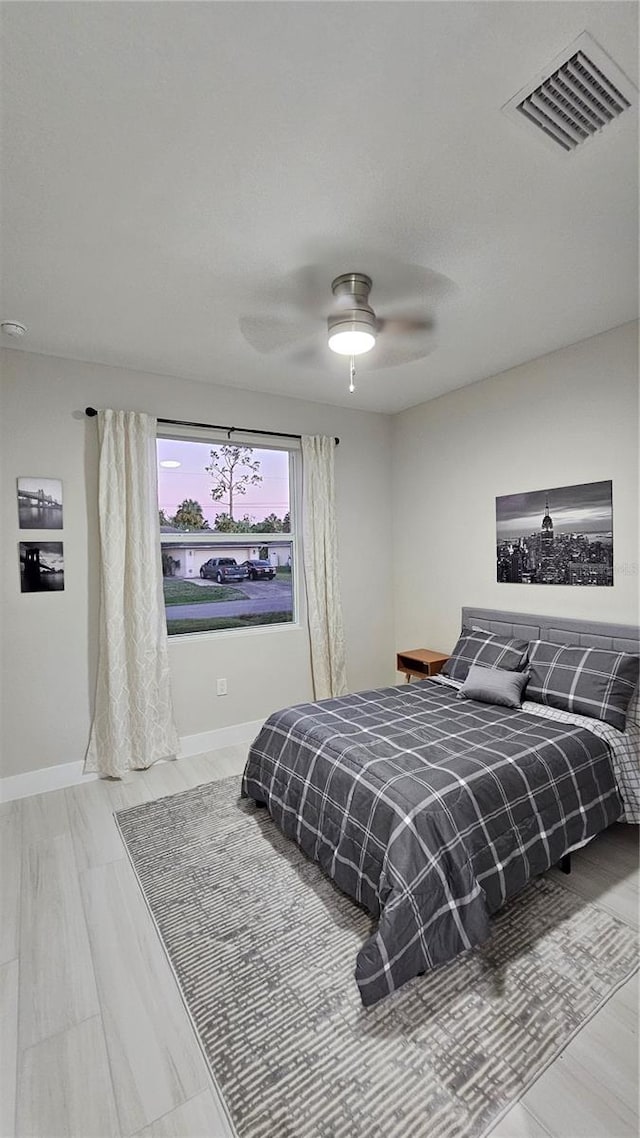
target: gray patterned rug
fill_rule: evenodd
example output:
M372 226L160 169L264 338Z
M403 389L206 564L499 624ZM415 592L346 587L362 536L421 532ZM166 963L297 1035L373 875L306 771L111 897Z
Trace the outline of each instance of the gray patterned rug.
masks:
M239 798L239 779L232 778L118 812L119 827L210 1063L240 1138L477 1138L499 1118L636 966L636 943L629 927L581 900L550 877L539 879L494 919L494 936L483 948L416 980L373 1009L363 1010L353 976L356 953L371 931L371 919L342 894L277 829L266 812Z

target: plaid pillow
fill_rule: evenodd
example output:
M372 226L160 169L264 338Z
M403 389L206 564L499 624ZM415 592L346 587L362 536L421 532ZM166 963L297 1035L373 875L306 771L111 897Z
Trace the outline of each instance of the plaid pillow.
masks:
M527 660L528 642L510 639L494 634L477 630L464 630L456 644L449 659L442 667L441 674L455 680L464 681L471 665L475 664L512 671L520 671L524 669Z
M625 730L626 712L638 680L640 658L631 654L596 648L565 646L542 641L533 641L529 647L530 675L525 695L526 699L573 713L601 720L621 730Z
M637 686L632 696L626 712L626 718L627 726L631 723L640 726L640 686Z

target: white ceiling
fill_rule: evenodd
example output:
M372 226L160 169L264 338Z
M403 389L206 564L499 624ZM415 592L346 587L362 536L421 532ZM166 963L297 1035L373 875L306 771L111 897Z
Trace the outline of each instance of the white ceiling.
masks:
M0 316L28 324L24 349L380 411L397 411L627 321L637 316L638 141L635 110L569 157L552 151L499 108L586 29L637 84L637 7L619 2L275 3L225 3L12 3L4 5L3 282ZM429 267L457 284L434 308L438 347L424 360L370 372L363 357L355 396L347 394L346 360L324 370L306 370L280 357L259 355L240 334L239 318L262 309L261 292L303 265L328 261L338 272L368 269L349 260L352 249Z

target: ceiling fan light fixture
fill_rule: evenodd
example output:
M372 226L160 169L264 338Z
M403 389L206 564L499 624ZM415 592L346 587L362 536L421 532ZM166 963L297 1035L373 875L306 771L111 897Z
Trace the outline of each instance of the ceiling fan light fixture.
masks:
M368 301L369 292L372 284L370 277L362 273L345 273L334 279L331 286L338 310L328 317L328 346L334 352L349 356L361 355L371 350L376 344L377 323L375 314Z
M375 336L370 325L362 321L351 320L337 322L329 326L329 334L328 345L331 350L339 354L350 356L360 355L369 351L375 346L376 340Z

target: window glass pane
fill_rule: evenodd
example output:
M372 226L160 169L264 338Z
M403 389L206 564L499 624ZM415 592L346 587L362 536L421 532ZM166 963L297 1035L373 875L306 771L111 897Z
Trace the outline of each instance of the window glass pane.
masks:
M186 440L158 439L158 473L163 581L168 633L174 635L219 630L244 629L294 622L295 616L294 589L295 537L292 531L289 486L290 452Z
M182 635L193 632L259 627L265 625L290 623L294 620L293 588L293 550L291 542L271 542L266 545L231 546L204 544L190 545L187 539L182 543L162 543L163 581L168 635Z
M289 451L257 448L233 443L208 443L197 441L159 438L157 442L159 503L161 526L190 531L207 529L217 532L290 532Z

